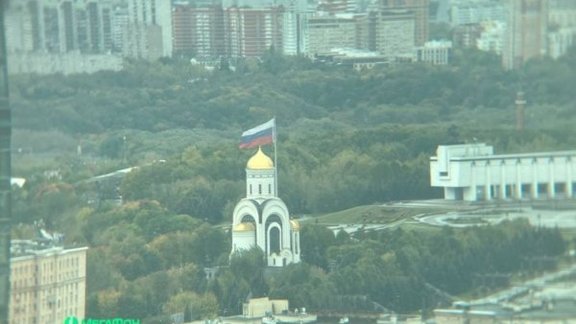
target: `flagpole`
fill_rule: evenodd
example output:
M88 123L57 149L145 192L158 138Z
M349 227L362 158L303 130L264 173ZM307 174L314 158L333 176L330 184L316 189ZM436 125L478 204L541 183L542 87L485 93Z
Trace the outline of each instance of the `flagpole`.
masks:
M278 197L278 173L277 154L277 136L276 131L277 133L276 126L276 121L274 116L273 138L274 150L274 156L275 176L275 196Z

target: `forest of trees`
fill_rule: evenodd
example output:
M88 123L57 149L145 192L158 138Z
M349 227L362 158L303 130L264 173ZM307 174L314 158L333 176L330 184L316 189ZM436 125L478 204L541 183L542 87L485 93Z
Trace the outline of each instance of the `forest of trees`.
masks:
M65 233L67 244L88 245L88 315L158 319L177 311L204 317L238 313L247 295L289 298L294 307L305 306L313 310L342 307L358 295L398 312L429 309L442 302L435 290L457 295L480 293L485 284L477 279L493 274L531 273L541 270L530 265L530 258L561 255L567 247L558 230L533 228L522 222L456 231L445 229L419 232L396 230L360 234L352 238L342 232L335 236L320 225L302 227L303 264L265 274L260 251L250 251L229 261L230 237L221 225L229 223L234 204L244 194L245 164L253 151L237 149L241 132L276 116L279 129L278 147L279 193L293 215L320 214L366 204L396 200L440 197L441 193L429 186L429 159L439 144L485 141L501 152L541 151L573 148L576 143L574 129L576 102L571 85L576 84L576 50L564 57L531 61L520 71L502 71L498 57L475 51L456 52L450 66L432 66L416 64L379 67L358 73L349 67L320 64L304 58L283 57L271 53L260 62L238 62L235 72L225 69L209 72L183 61L165 59L152 63L131 61L122 72L101 72L90 75L20 75L10 79L14 130L13 174L28 179L24 188L14 188L13 214L18 224L15 236L26 236L28 225L41 218L50 229ZM125 203L120 206L99 200L98 189L85 179L132 165L140 167L125 176L118 189ZM514 130L514 99L518 90L524 91L528 100L526 130L520 134ZM204 267L221 267L215 280L205 280ZM46 177L46 170L58 170L58 177Z

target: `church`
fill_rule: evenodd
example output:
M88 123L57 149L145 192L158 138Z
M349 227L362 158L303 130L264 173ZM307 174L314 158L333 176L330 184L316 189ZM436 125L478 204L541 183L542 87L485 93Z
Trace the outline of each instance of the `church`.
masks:
M236 205L233 213L232 234L232 248L231 255L237 251L250 249L257 246L264 252L268 267L280 267L300 262L300 224L295 220L290 219L288 209L284 202L277 196L276 171L273 161L259 147L257 152L248 160L246 167L246 197L240 200Z

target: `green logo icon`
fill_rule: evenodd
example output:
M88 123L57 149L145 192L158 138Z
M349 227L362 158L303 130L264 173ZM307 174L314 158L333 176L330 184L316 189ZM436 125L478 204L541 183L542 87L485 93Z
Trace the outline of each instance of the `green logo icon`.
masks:
M77 319L79 318L73 317L69 317L64 320L64 324L78 324L81 322Z

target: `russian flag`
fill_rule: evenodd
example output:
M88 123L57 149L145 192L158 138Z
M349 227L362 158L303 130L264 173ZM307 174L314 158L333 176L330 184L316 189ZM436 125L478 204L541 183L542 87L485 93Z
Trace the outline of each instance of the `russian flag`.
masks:
M250 148L273 143L275 135L275 117L269 121L265 123L248 130L242 133L241 139L240 148Z

